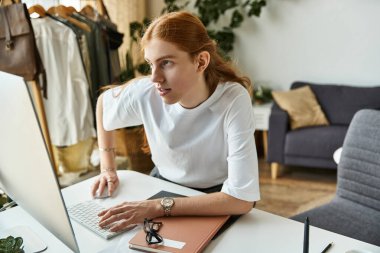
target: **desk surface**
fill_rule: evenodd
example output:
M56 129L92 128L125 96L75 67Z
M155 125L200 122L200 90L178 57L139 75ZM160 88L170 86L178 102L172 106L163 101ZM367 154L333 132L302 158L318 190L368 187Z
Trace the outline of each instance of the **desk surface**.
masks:
M215 240L206 248L205 252L251 252L254 248L254 252L302 252L303 224L298 222L255 209L241 217L238 221ZM141 200L147 198L161 190L171 191L190 196L202 193L135 172L127 171L118 171L121 184L114 197L103 200L96 200L106 207L125 201ZM128 241L135 234L139 228L129 231L110 240L102 239L76 222L72 221L73 227L81 252L136 252L128 249ZM333 242L334 246L330 249L328 253L343 253L354 249L364 252L380 253L380 247L372 245L311 226L310 231L310 253L320 253L328 243ZM19 225L29 225L48 245L48 252L72 252L35 220L20 208L20 206L0 213L0 230ZM67 206L91 199L90 189L93 179L89 179L64 189L62 191Z

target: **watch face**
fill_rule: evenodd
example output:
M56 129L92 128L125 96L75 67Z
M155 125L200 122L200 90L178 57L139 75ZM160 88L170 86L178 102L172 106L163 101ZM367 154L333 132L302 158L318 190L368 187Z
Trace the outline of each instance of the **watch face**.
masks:
M162 202L162 205L166 207L170 207L174 204L174 200L171 198L164 198Z

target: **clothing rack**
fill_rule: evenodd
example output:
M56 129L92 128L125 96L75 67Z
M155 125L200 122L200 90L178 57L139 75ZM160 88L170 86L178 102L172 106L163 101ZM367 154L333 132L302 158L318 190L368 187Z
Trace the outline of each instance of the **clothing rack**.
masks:
M55 126L50 126L50 119L48 114L50 111L50 106L48 112L45 106L45 102L42 97L39 79L34 81L28 81L27 83L32 99L41 128L42 133L45 141L46 146L56 173L58 176L62 170L58 169L59 155L59 151L56 147L64 147L66 144L57 144L52 141L60 142L55 140L53 128ZM41 4L36 4L28 8L29 13L33 18L49 16L59 17L67 20L75 26L80 28L86 32L90 32L89 24L87 24L71 17L72 13L77 11L74 7L59 5L45 9ZM96 0L92 3L83 7L87 7L87 11L91 11L97 18L99 13L109 20L108 13L102 0ZM0 0L3 5L20 3L23 1L17 0ZM103 74L101 83L108 83L108 81L104 81L105 77L109 77L104 72ZM107 74L111 75L109 71ZM49 132L49 127L51 128Z
M58 173L54 162L53 150L51 141L48 127L46 117L46 115L43 103L41 91L40 87L37 81L29 81L27 82L30 87L33 99L33 102L35 106L38 118L42 131L46 146L52 162L53 167L56 173ZM17 3L21 3L21 1L19 0L1 0L1 4L6 5L14 4Z
M49 42L44 41L40 35L43 30L47 27L66 34L67 30L71 29L70 38L70 42L74 42L72 34L76 33L77 44L79 50L75 49L76 55L80 55L84 69L84 75L80 74L82 71L73 72L77 85L73 86L78 88L70 88L59 98L63 100L67 98L71 104L69 93L76 92L80 94L87 88L83 86L88 83L89 94L89 98L84 98L81 108L81 114L70 114L69 110L64 110L64 120L70 120L73 118L72 124L65 126L65 130L71 129L65 135L66 131L57 131L60 120L58 116L52 112L56 109L54 101L62 101L55 99L47 101L41 98L41 94L37 94L38 88L31 86L36 107L39 106L38 115L42 126L49 126L50 130L50 135L47 127L43 127L44 136L46 137L49 148L51 148L56 167L56 171L63 175L67 172L81 172L91 170L91 167L86 165L88 151L92 146L95 135L95 126L88 122L94 123L93 114L94 101L98 86L105 85L111 82L111 79L118 75L116 62L110 60L111 55L110 51L113 49L113 57L115 54L115 43L119 43L119 41L112 40L112 44L107 44L109 40L103 41L103 37L98 36L100 31L116 36L111 22L107 16L103 16L104 9L97 6L103 6L101 1L84 3L86 2L82 2L81 6L67 6L59 4L54 6L44 7L40 3L28 7L29 14L32 18L32 23L35 27L36 38L39 46L49 44ZM54 70L56 65L49 64L54 60L46 56L46 53L43 58L50 67L50 70ZM80 115L85 123L85 126L80 126L80 121L75 119L75 115ZM52 74L55 71L50 71L50 76L49 80L54 83L56 88L60 82L54 82ZM102 66L97 63L105 64L103 70L99 72L94 66ZM57 41L64 41L64 38L58 36L62 33L56 33ZM81 148L79 153L83 152L83 156L78 156L78 152L72 152L79 147ZM54 28L53 20L62 25ZM56 96L56 93L51 93L55 89L51 88L49 92L50 95ZM72 66L80 63L74 59L75 64L69 64ZM68 60L62 58L61 64ZM84 48L89 51L79 51ZM103 22L103 27L98 23ZM29 84L36 85L34 82ZM99 48L100 52L95 50ZM86 130L84 132L81 127ZM77 131L80 135L76 135ZM86 102L87 100L91 105Z

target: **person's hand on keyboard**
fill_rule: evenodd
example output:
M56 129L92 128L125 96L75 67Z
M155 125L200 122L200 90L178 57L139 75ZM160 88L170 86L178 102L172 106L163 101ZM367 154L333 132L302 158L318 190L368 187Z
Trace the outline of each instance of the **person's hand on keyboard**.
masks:
M100 196L104 195L103 191L107 188L108 190L108 196L112 196L113 193L117 188L119 184L119 180L116 171L104 171L96 178L94 183L91 188L91 193L94 198Z
M125 202L108 209L101 211L98 215L100 218L99 222L99 226L103 228L109 228L109 231L116 232L120 231L133 225L143 223L144 219L148 217L151 218L162 216L162 209L159 198L154 200L150 200L129 202Z

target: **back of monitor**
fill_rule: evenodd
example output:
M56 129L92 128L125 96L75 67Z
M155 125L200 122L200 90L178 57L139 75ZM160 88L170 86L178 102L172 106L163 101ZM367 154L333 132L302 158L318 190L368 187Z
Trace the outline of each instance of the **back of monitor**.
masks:
M79 252L79 250L67 212L64 203L59 186L43 137L41 130L27 85L22 78L17 76L8 74L0 71L0 186L12 199L71 249L75 252Z

